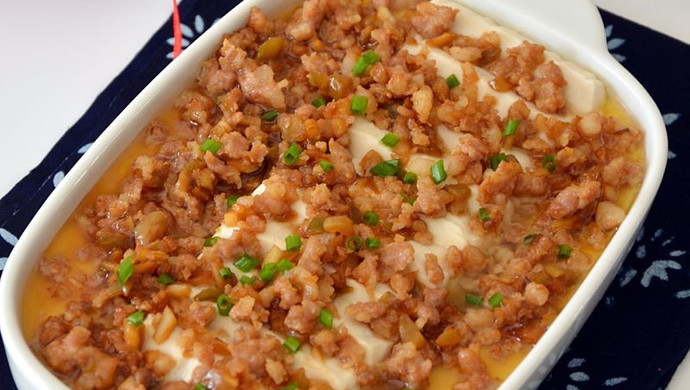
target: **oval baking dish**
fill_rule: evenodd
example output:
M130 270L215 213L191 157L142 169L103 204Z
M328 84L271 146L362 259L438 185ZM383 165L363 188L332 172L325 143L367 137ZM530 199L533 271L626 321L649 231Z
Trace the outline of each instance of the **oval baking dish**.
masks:
M571 341L599 300L628 252L659 187L665 166L667 149L665 127L657 107L641 85L607 52L603 26L596 8L586 0L556 3L548 0L464 0L460 3L516 31L597 75L607 86L609 91L627 110L644 133L646 171L640 190L627 215L601 256L570 300L527 356L501 385L500 389L536 388ZM51 195L24 232L8 260L0 285L0 328L13 375L20 389L46 388L55 389L67 388L36 357L23 337L20 320L21 300L28 276L48 242L46 238L54 235L122 151L159 112L168 105L195 76L201 62L214 54L225 33L237 30L245 24L252 7L259 7L270 17L282 16L300 2L294 1L245 0L220 20L154 79L110 125L75 166Z

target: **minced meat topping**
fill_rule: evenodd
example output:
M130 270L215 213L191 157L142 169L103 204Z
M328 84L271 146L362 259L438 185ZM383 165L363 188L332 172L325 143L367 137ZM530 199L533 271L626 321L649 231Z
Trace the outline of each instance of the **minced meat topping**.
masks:
M572 105L573 91L602 88L599 81L536 44L525 41L507 47L505 30L468 34L459 16L471 11L434 2L307 0L286 20L270 20L257 8L252 9L246 27L225 36L214 56L203 62L195 84L183 92L166 114L145 128L140 141L150 151L135 158L117 193L102 193L80 209L71 220L85 243L69 253L43 255L35 274L50 281L51 301L64 303L64 312L44 318L30 341L35 351L66 384L75 389L494 389L503 378L493 367L527 352L540 338L615 232L645 171L640 156L642 132L604 113L593 92Z

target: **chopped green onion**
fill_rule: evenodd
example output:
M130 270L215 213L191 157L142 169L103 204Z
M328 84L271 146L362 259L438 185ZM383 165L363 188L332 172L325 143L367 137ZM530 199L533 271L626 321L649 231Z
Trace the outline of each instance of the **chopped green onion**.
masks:
M504 137L510 136L515 134L518 127L520 123L520 120L512 119L507 121L503 132L502 135Z
M400 139L399 135L398 135L394 133L388 133L381 138L381 143L389 147L394 147L399 143Z
M322 170L326 173L327 173L333 170L334 168L334 164L326 160L321 160L319 163L320 166Z
M127 321L133 325L137 327L139 327L143 322L145 314L140 310L139 310L127 317Z
M350 108L352 113L358 116L362 116L364 115L368 105L368 98L365 96L355 95L352 99Z
M159 276L157 280L159 284L163 285L167 285L172 284L175 280L171 275L167 274L163 274Z
M200 151L203 152L209 151L213 154L216 154L222 145L220 142L212 139L207 139L201 144L200 149Z
M268 283L274 279L275 275L278 270L277 263L274 263L270 262L265 264L264 264L259 272L259 278L263 281Z
M277 262L277 270L283 272L284 272L293 268L294 266L290 261L284 258Z
M406 172L403 178L403 183L412 185L416 184L418 178L416 173L412 172Z
M400 172L401 166L401 159L397 158L399 159L393 159L385 161L387 164L393 167L398 170L397 171L396 174Z
M488 301L489 305L493 308L497 308L498 307L503 306L503 297L501 293L497 292L490 297Z
M400 159L392 159L394 160L389 160L381 162L372 167L370 171L372 175L384 177L389 176L393 176L397 175L400 171Z
M485 222L489 220L490 218L490 216L486 208L482 207L478 209L478 217L481 222Z
M134 268L132 262L132 258L133 257L129 256L124 259L116 269L117 278L119 285L123 286L134 273Z
M289 251L299 251L301 247L302 242L301 241L301 237L297 234L290 234L285 238L286 246L286 250Z
M405 193L402 193L400 194L404 201L410 204L410 205L414 205L416 198L413 197Z
M362 244L363 239L359 236L353 236L346 241L346 246L349 252L354 252L358 250L359 250Z
M324 98L322 97L318 97L314 99L313 99L311 103L314 107L318 107L317 108L325 105L326 103Z
M297 390L299 385L295 382L290 382L288 385L284 386L281 390Z
M568 245L566 244L562 244L558 246L558 248L557 257L561 259L566 259L570 257L572 252L572 248Z
M362 216L362 220L367 224L371 226L375 226L379 224L380 218L377 214L371 211L366 211Z
M249 272L255 268L261 263L258 259L251 256L247 254L243 254L239 259L234 262L235 267L239 269L240 271L245 272Z
M254 284L256 279L254 276L242 275L239 280L239 282L243 285L248 285L250 286Z
M489 165L493 170L497 170L497 169L499 165L502 161L506 161L506 157L505 153L498 153L498 154L490 156L489 159Z
M227 279L231 277L232 276L232 272L229 267L224 267L219 270L219 274L223 279Z
M554 155L552 154L548 154L543 157L541 162L541 166L549 172L553 172L556 168L556 159Z
M214 236L205 240L203 244L205 248L206 247L211 247L215 245L218 241L220 238L216 236Z
M301 342L296 338L293 336L288 336L285 340L283 344L283 346L289 350L290 352L295 353L299 350L301 346Z
M232 194L234 195L231 195L227 196L227 207L230 208L235 204L240 197L240 195Z
M375 52L371 50L368 50L362 54L361 58L364 58L367 63L371 65L379 61L380 59L379 55Z
M199 382L195 384L194 390L210 390L210 389L200 382Z
M456 75L455 74L451 74L445 78L446 83L450 89L452 89L460 85L460 83Z
M366 63L365 59L361 56L356 62L352 70L352 73L357 76L362 76L366 71L369 67L370 65Z
M465 303L469 305L475 306L479 306L481 305L483 300L481 296L466 294L465 297Z
M224 316L228 316L231 309L233 305L232 304L229 297L225 294L221 294L216 300L216 304L219 315Z
M272 109L268 111L267 111L261 116L262 120L268 121L272 121L276 119L278 115L277 111Z
M365 245L367 249L375 249L380 247L380 241L379 239L367 237L365 240Z
M330 329L332 328L333 320L333 314L329 311L325 309L322 308L320 311L318 319L319 319L319 321L325 328Z
M432 165L430 169L432 178L434 183L438 184L442 182L447 179L447 174L444 167L444 161L442 160L438 160L437 162Z
M525 245L529 245L537 238L538 234L536 233L532 233L527 235L526 235L523 240L523 242Z
M296 143L292 143L286 150L283 155L283 159L287 165L292 165L296 163L299 158L302 151L301 147L297 144Z
M359 57L352 71L354 75L359 76L363 75L369 67L371 65L379 61L380 57L374 52L370 50L368 50Z

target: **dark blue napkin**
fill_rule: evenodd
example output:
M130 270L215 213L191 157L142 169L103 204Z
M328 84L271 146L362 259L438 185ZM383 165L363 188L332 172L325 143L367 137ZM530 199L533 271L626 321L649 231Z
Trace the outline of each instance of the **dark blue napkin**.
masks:
M689 159L682 151L690 146L687 131L690 124L684 111L690 100L690 79L685 75L690 66L690 46L606 12L602 11L607 33L609 50L648 90L661 109L668 129L670 151L667 171L658 196L632 250L614 281L580 333L542 385L540 389L664 389L690 346L690 305L690 266L686 266L689 226L682 216L690 216L690 206L684 191L690 183L690 170L685 165ZM153 77L170 62L172 47L172 24L169 20L151 39L129 65L98 97L86 113L58 142L41 163L14 187L0 202L0 271L18 237L49 194L95 139ZM186 0L179 5L185 47L235 5L237 1ZM3 349L0 355L0 389L15 389Z

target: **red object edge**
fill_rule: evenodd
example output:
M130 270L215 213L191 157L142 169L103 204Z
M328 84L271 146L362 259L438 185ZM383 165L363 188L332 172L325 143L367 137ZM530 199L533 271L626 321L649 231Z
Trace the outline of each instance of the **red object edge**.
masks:
M173 58L177 58L181 54L182 50L182 34L180 22L179 12L177 4L177 0L173 0L173 37L174 41L173 46Z

